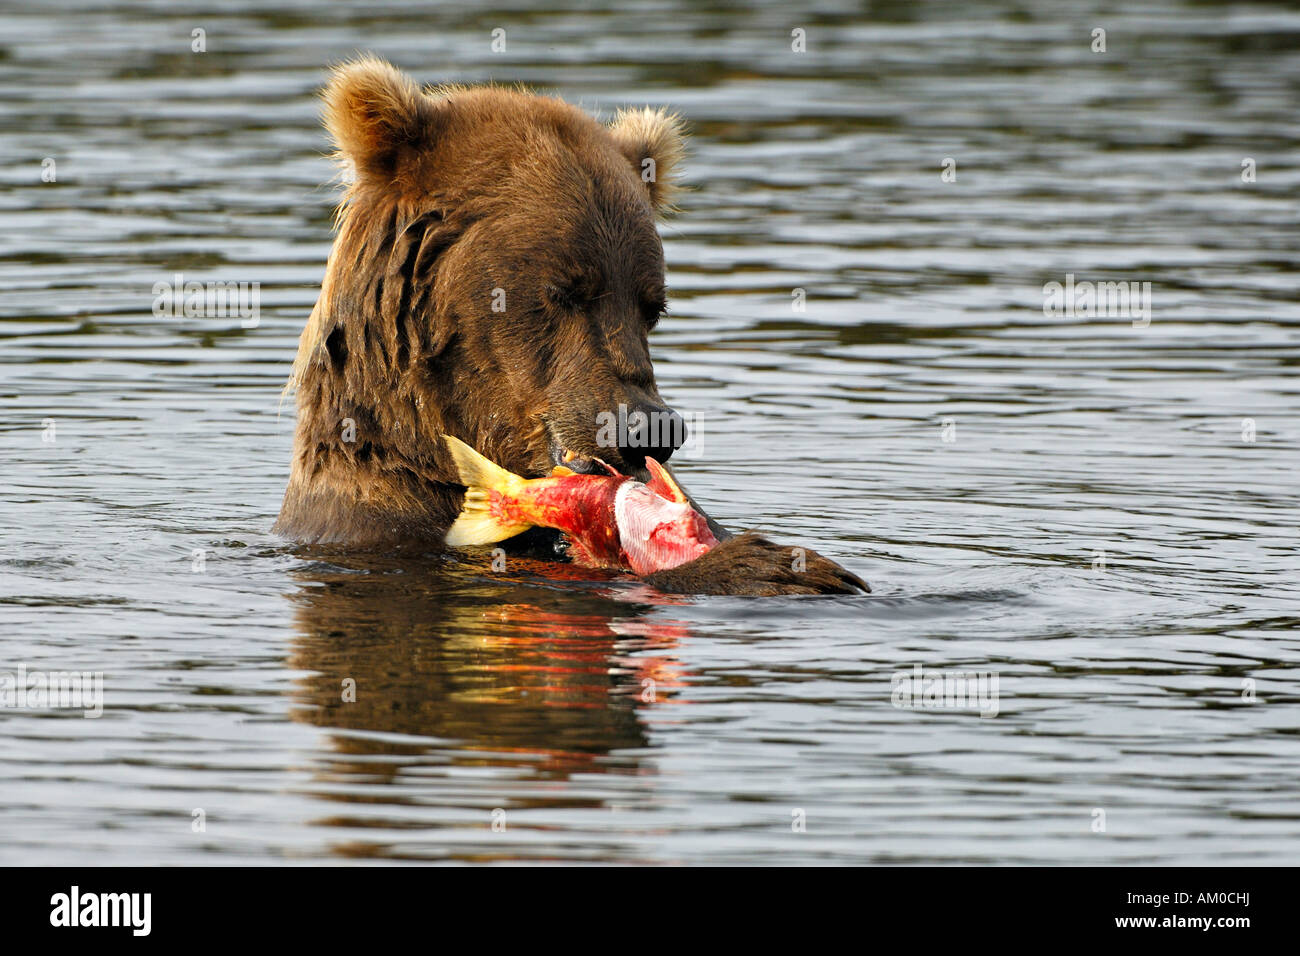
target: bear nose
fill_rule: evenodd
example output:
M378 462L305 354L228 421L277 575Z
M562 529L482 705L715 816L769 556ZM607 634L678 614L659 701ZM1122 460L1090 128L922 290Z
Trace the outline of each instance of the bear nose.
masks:
M645 457L651 457L661 463L666 462L677 449L686 442L687 428L684 419L674 411L664 406L651 403L638 403L627 413L627 425L620 436L619 453L623 461L633 467L643 467Z

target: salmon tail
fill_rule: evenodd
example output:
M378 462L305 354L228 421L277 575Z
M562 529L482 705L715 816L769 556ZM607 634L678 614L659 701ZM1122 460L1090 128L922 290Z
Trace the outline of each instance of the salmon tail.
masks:
M491 495L493 491L508 499L517 499L521 495L527 480L500 467L457 438L445 434L444 442L454 462L458 481L467 487L462 511L446 534L446 544L453 547L489 544L510 538L533 526L529 523L512 522L493 513Z

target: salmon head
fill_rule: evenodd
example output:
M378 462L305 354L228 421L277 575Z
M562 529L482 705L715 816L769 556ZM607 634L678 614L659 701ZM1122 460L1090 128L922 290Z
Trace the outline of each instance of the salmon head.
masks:
M629 567L639 575L672 568L703 555L718 543L704 517L691 506L687 497L664 467L651 457L645 461L652 477L648 484L628 480L618 487L614 501L614 516L621 548Z

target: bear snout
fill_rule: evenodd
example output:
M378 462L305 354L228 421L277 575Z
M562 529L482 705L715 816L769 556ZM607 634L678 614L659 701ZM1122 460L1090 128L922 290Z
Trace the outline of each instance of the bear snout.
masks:
M625 400L591 413L577 413L572 407L564 411L554 408L542 417L549 437L549 453L552 464L561 464L581 473L604 473L597 460L605 462L622 473L643 480L649 480L644 461L649 457L661 463L666 462L687 440L689 433L684 417L661 402L646 398L626 396Z
M687 430L685 420L675 411L664 405L643 402L635 405L627 417L627 427L619 430L618 453L623 462L637 469L644 467L644 458L650 457L661 463L665 462L686 442Z

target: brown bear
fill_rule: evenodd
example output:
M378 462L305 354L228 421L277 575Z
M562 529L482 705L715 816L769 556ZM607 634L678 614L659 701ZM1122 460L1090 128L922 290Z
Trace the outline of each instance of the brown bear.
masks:
M337 68L325 92L325 123L351 181L338 211L336 237L316 306L303 332L291 379L299 408L292 471L275 531L300 542L373 549L440 546L464 496L440 436L453 434L505 468L530 478L547 474L561 458L574 470L595 469L597 457L633 477L645 478L644 457L665 461L684 438L681 427L651 429L614 449L596 440L601 413L643 411L635 420L680 423L658 394L647 338L665 308L664 258L655 220L672 209L674 173L684 150L679 119L650 109L621 112L608 127L558 99L493 86L422 89L383 60L365 58ZM690 593L849 593L868 589L858 577L813 552L782 547L754 534L732 536L711 522L721 543L704 557L648 578L657 588Z

